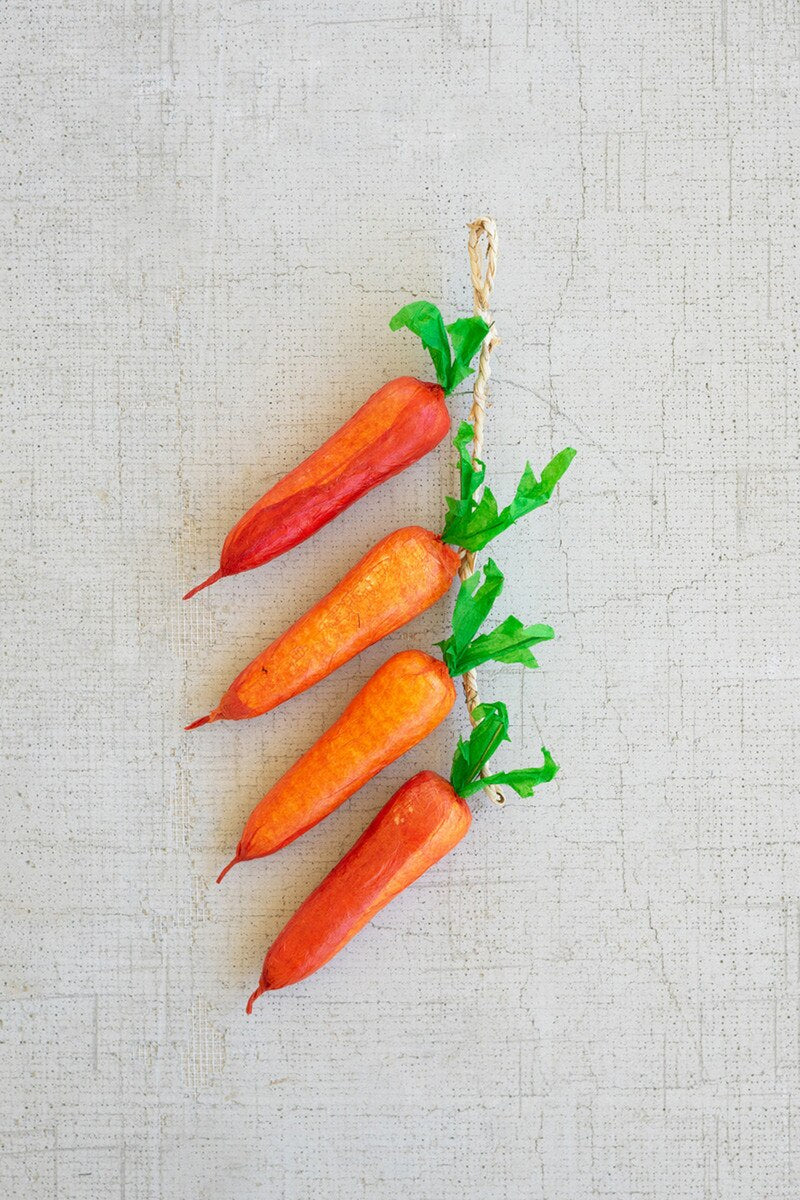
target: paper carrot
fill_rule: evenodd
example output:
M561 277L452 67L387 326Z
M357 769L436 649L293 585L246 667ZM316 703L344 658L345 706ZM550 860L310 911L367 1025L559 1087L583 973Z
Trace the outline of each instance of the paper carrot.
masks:
M469 742L459 741L450 781L433 772L424 770L406 782L389 800L355 844L297 910L275 940L265 958L258 987L247 1002L248 1014L259 995L302 981L328 962L387 904L462 841L470 826L471 814L465 798L486 785L477 776L501 742L508 739L508 714L502 704L483 706ZM543 766L502 773L490 777L530 797L535 786L553 778L559 768L545 748Z
M457 694L444 663L423 652L414 650L397 653L378 669L350 703L339 718L266 794L248 818L234 858L219 876L218 883L234 864L274 853L322 820L380 771L431 733L451 711Z
M269 490L244 515L225 538L217 571L184 595L185 600L221 578L246 571L266 563L305 540L367 492L403 470L431 451L444 437L451 426L445 398L471 371L470 364L489 328L480 317L464 318L446 327L438 309L426 302L417 302L402 309L390 323L392 329L407 327L420 336L434 363L438 384L430 384L406 376L390 381L375 393L326 443Z
M459 556L436 535L417 526L396 530L374 546L329 593L264 650L236 678L212 712L188 725L188 730L218 720L238 720L263 714L315 684L366 648L411 620L437 601L451 585L459 565Z
M349 851L288 922L266 955L258 987L247 1003L248 1014L259 995L296 983L313 973L340 951L387 903L448 852L465 836L472 818L468 806L441 777L428 770L413 777L396 792Z

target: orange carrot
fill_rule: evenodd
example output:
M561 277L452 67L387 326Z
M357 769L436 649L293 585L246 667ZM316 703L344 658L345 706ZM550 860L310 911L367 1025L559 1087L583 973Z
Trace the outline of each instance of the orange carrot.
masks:
M471 816L468 806L447 781L434 772L423 771L405 783L384 806L357 842L292 916L267 953L258 986L247 1003L248 1014L259 995L300 981L319 969L339 952L384 906L457 845L470 828Z
M234 858L219 876L218 883L234 864L274 853L322 820L381 770L430 734L450 712L455 700L455 687L444 663L418 650L399 652L378 669L337 720L266 794L248 818Z
M458 554L427 529L412 526L397 530L378 542L323 599L297 620L286 632L274 641L239 674L211 714L194 721L187 729L221 720L237 720L261 715L317 683L369 646L408 622L436 602L449 588L459 566Z

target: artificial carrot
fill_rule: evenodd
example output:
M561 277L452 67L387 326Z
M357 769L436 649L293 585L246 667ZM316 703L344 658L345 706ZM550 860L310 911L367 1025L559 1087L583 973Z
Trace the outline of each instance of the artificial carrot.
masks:
M236 678L211 714L188 724L187 730L218 720L238 720L263 714L314 685L369 646L408 622L437 601L450 587L459 565L459 556L436 535L418 526L398 529L377 543L324 598L255 658Z
M340 861L291 918L266 955L259 984L247 1003L248 1014L259 995L299 982L328 962L388 903L458 844L468 831L472 819L469 807L444 778L430 771L423 771L406 782L389 800L344 858Z
M261 566L303 541L372 488L405 469L435 447L447 433L450 423L442 387L403 377L387 384L372 396L343 427L320 448L257 501L227 535L222 549L219 569L184 596L186 600L220 578Z
M220 874L218 883L234 864L274 853L322 820L376 774L431 733L449 713L455 701L455 688L444 663L422 652L413 650L396 654L380 667L354 698L339 718L266 794L248 818L234 858Z
M218 570L183 596L187 599L219 579L263 565L306 539L368 491L403 470L433 449L450 429L450 420L444 397L470 372L470 363L489 329L480 317L467 318L446 327L437 308L426 302L419 302L402 309L391 322L392 329L406 326L419 335L433 358L439 383L432 384L408 377L397 378L381 387L327 442L268 491L244 515L225 538Z
M470 827L471 815L465 798L484 787L487 780L479 776L501 742L508 739L508 715L504 705L495 702L476 709L477 723L467 743L459 739L449 783L438 774L425 770L405 783L381 810L355 844L290 919L266 954L258 986L247 1003L248 1014L259 995L299 982L327 963L387 904L459 843ZM559 768L545 749L543 766L501 773L487 778L505 783L522 795L532 796L534 787L553 778Z

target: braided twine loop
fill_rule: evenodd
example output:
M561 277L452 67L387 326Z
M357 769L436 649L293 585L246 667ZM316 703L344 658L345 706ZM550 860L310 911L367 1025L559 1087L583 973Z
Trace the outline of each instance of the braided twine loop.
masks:
M497 230L495 221L490 217L481 217L469 224L468 251L474 298L474 313L485 320L490 328L481 348L473 389L473 401L469 419L474 431L472 454L473 464L483 457L484 429L488 400L488 388L490 376L490 357L493 350L499 343L490 309L497 257ZM478 723L473 711L480 703L476 670L470 670L462 677L466 704L473 727ZM475 553L462 550L459 577L463 581L475 574ZM502 805L506 802L503 793L492 784L487 784L484 792L495 805ZM480 242L484 236L486 240L485 257L481 252ZM490 771L483 767L481 777L486 778Z

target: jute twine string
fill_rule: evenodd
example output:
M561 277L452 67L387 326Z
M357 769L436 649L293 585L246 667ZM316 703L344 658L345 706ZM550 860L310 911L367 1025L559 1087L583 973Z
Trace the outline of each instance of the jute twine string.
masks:
M498 235L495 221L490 217L481 217L469 224L468 251L474 298L474 312L483 318L490 328L481 348L473 389L473 400L469 420L475 430L471 456L474 463L483 457L484 429L487 408L491 353L499 342L491 314L490 303L496 268ZM478 723L473 711L480 703L476 670L471 670L462 677L466 704L473 727ZM475 553L462 550L459 577L463 581L475 574ZM485 793L494 804L502 805L506 802L503 793L492 784L486 784ZM485 266L480 244L484 236L486 240ZM480 776L485 779L490 772L484 767Z

